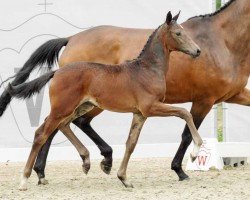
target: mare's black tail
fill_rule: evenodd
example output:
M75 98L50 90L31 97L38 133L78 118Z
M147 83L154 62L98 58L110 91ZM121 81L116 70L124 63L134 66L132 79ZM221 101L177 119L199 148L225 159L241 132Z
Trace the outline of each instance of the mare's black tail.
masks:
M11 85L15 86L20 84L26 81L28 78L30 74L35 68L39 66L41 68L45 63L47 66L48 70L52 70L51 69L54 63L58 60L58 56L60 51L62 47L67 45L69 39L65 38L60 38L58 39L53 39L46 42L37 49L30 57L16 75L11 78L15 78L14 79L11 84ZM11 102L11 97L9 93L5 90L0 97L0 117L1 117L6 109L7 105Z

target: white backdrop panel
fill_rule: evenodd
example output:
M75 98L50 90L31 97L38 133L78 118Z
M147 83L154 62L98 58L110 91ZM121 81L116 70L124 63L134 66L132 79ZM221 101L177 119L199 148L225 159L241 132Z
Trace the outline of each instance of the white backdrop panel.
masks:
M167 12L170 10L175 13L182 9L180 23L192 16L212 12L212 0L191 0L187 1L179 0L117 0L108 0L104 1L94 0L62 0L58 1L52 0L24 0L20 1L12 0L2 2L0 9L0 59L1 63L0 70L1 80L13 75L15 68L20 68L35 49L44 42L52 38L69 36L90 27L105 24L128 27L155 28L164 21ZM36 127L40 124L49 112L48 86L46 86L45 91L25 102L13 100L10 106L0 120L1 133L0 136L0 147L26 147L30 146ZM179 119L173 118L164 119L155 118L147 120L140 139L140 143L151 143L178 142L184 125L184 121ZM131 114L121 114L105 112L93 121L92 125L101 136L110 144L123 144L127 136L131 120ZM208 115L200 130L201 134L207 137L213 135L213 112ZM56 138L53 144L60 145L70 145L61 133ZM74 128L77 134L85 144L94 144L76 128ZM33 73L32 78L37 77L40 73ZM184 106L190 109L190 103ZM0 88L1 93L4 88ZM47 5L41 5L47 2Z
M228 142L250 142L250 114L250 107L248 106L244 106L233 104L227 104L226 107L226 127L225 132L226 130L225 137L225 141ZM250 89L250 78L248 81L247 88Z

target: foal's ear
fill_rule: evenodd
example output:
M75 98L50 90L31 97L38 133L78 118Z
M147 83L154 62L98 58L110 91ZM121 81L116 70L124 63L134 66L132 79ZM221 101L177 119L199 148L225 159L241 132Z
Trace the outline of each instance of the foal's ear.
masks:
M169 11L166 17L166 21L167 25L171 25L170 24L172 20L172 16L171 11Z
M178 19L181 11L179 11L179 13L175 16L171 19L176 22Z

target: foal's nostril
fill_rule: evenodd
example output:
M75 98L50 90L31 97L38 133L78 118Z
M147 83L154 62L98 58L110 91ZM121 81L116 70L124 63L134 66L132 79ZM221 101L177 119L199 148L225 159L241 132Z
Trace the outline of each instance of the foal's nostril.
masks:
M200 55L201 54L201 50L199 49L197 49L197 55Z

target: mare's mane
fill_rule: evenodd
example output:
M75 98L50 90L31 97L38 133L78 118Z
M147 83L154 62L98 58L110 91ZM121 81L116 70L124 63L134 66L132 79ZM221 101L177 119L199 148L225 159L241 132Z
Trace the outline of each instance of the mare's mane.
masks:
M189 20L196 18L208 18L214 16L218 14L227 8L234 2L237 0L232 0L228 2L222 7L216 11L212 13L203 15L195 16L188 19Z

